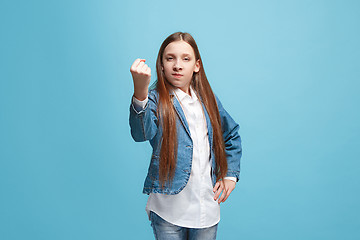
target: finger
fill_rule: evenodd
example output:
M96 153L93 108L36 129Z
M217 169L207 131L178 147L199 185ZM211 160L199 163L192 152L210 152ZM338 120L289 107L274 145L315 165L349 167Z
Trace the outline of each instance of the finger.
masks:
M219 197L223 189L219 188L214 197L214 201L216 201Z
M223 189L220 187L219 188L215 194L214 197L215 202L219 197Z
M134 64L135 66L139 64L141 60L142 59L138 58L134 61Z
M136 68L140 62L141 58L140 60L139 58L135 60L132 65L130 69L131 69L131 71L137 70L136 69Z
M151 69L147 66L143 73L147 76L151 76L150 72L149 74L149 69Z
M145 59L138 59L140 58L136 59L133 65L134 65L135 72L137 69L137 71L142 68L142 66L146 65L145 64Z
M214 197L214 200L217 200L219 196L223 190L223 186L221 182L220 180L219 185Z
M227 194L227 192L225 188L223 181L221 184L220 183L222 189L223 189L221 196L218 200L218 204L219 203L224 199Z
M230 188L227 192L227 194L225 198L224 197L223 202L225 202L230 195L232 191Z
M136 68L138 72L140 71L145 64L144 62L140 61L137 67Z
M222 192L222 193L219 199L218 198L218 203L221 203L223 200L227 195L227 191L224 189Z
M140 72L145 73L148 67L145 63L142 68L141 67Z
M220 185L219 181L218 183L217 181L213 189L213 192L217 192L216 191Z
M135 60L130 69L131 72L135 72L139 73L139 70L145 65L144 61L141 60L143 59L139 59L139 58Z

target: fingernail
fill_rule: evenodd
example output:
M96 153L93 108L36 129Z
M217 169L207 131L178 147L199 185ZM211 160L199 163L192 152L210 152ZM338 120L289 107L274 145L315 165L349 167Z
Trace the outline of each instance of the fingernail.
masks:
M140 62L145 62L146 60L145 59L141 59Z

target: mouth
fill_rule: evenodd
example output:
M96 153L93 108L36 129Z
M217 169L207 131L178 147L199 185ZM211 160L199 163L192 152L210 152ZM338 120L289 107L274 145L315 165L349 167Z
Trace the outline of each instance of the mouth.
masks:
M183 76L182 74L175 73L171 75L175 76L173 77L179 78Z

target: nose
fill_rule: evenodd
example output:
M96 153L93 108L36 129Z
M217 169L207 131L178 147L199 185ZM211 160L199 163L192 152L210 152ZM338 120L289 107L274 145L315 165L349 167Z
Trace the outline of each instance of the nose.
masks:
M181 70L182 68L182 64L181 66L180 60L177 60L174 64L173 69L176 70Z

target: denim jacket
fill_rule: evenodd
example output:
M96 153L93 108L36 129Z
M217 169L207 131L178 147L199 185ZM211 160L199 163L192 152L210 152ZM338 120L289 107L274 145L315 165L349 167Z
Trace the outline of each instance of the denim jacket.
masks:
M176 122L178 147L175 174L172 183L166 183L163 190L159 181L159 159L162 137L162 128L157 117L158 95L156 89L149 90L148 101L143 110L137 111L132 102L130 106L130 113L129 122L133 139L137 142L149 141L153 149L147 175L144 183L143 194L150 194L150 192L167 194L171 195L179 193L186 185L190 177L193 152L193 145L188 124L186 118L179 102L176 97L173 97L173 104L175 108L177 116ZM236 181L239 181L240 167L240 161L242 154L241 138L238 132L239 126L223 107L219 100L215 95L218 106L220 115L228 166L227 176L236 177ZM211 173L212 182L214 187L216 182L215 167L216 165L214 157L213 140L213 131L209 116L203 103L201 101L204 111L207 125L210 149L210 159L212 168ZM175 93L169 93L172 95Z

